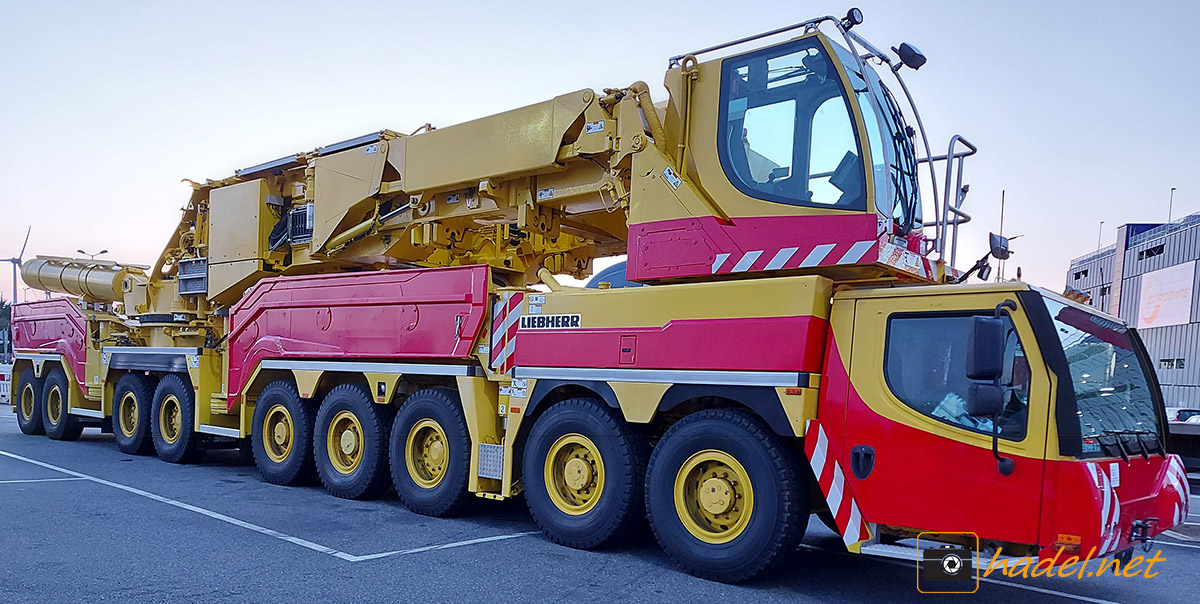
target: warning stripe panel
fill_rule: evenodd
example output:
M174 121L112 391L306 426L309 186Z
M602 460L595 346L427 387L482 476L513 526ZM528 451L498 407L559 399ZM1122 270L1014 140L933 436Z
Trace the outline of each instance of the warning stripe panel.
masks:
M809 420L806 427L805 440L805 451L827 504L847 548L851 548L871 538L870 529L852 493L840 464L830 453L831 441L817 420Z

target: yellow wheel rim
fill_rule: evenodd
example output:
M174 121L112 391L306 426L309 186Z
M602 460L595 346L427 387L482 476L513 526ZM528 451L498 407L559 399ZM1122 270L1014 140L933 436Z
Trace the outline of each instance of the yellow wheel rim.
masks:
M677 513L685 528L694 536L705 543L720 544L732 541L742 534L749 523L754 507L753 488L746 470L734 457L722 451L709 449L693 454L681 467L676 478L674 488L674 500Z
M405 460L409 475L418 486L429 489L437 486L445 476L449 458L449 448L445 434L441 426L433 419L425 418L414 424L407 437Z
M126 392L122 397L119 403L118 412L118 420L119 426L123 435L128 438L132 438L136 435L138 427L138 420L139 404L136 396L131 392Z
M351 411L340 411L334 417L329 427L327 439L327 447L329 458L334 469L341 474L351 474L358 468L362 460L363 444L363 429L357 417Z
M58 386L53 386L47 395L46 406L47 404L47 416L50 423L56 425L61 421L63 411L61 391Z
M263 424L261 434L265 452L271 461L280 463L287 459L292 449L295 436L293 421L289 411L282 404L274 404L267 410Z
M603 491L605 476L603 459L594 443L586 437L577 433L571 433L560 437L551 447L544 462L544 479L551 501L563 512L572 515L582 515L594 508L600 499Z
M159 426L161 436L166 443L173 444L178 441L182 430L182 416L180 403L175 395L171 394L165 397L160 406Z
M35 408L35 393L32 384L27 384L21 389L20 406L21 417L28 422L34 418Z

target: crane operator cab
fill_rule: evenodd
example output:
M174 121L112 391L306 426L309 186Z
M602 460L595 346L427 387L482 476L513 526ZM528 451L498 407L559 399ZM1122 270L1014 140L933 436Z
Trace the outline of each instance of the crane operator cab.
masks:
M970 218L959 210L963 197L961 161L975 150L957 136L946 156L933 157L923 137L924 157L917 159L917 130L907 124L896 99L871 65L885 65L899 83L900 66L919 67L926 59L907 43L897 50L901 62L880 51L850 30L862 19L854 10L846 19L821 18L784 29L802 29L801 36L766 48L701 62L697 56L758 39L752 37L673 58L665 83L671 95L665 114L665 136L680 149L683 178L709 205L690 206L677 186L672 193L681 200L674 208L668 199L630 208L630 279L643 281L715 275L751 276L758 271L787 274L820 273L838 280L948 281L953 277L954 227ZM956 182L946 184L947 200L940 200L931 167L948 159L957 162ZM927 164L937 220L925 222L918 177L920 164Z

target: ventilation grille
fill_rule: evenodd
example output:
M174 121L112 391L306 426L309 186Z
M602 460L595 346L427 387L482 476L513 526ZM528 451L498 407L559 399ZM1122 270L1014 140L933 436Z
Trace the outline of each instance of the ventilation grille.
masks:
M177 270L178 286L178 294L183 295L202 295L207 293L207 258L197 258L179 261Z

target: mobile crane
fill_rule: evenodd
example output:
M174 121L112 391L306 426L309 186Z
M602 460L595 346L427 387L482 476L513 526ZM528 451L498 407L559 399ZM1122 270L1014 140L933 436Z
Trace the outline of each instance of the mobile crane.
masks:
M112 432L119 449L184 464L217 447L248 446L265 481L292 486L317 478L338 498L372 498L392 487L410 510L435 517L454 513L472 496L499 500L523 495L548 538L575 548L613 544L644 516L664 549L685 571L717 581L745 581L782 562L803 536L810 514L819 514L853 552L915 559L917 549L902 543L923 531L974 531L984 545L1015 555L1049 557L1059 550L1118 555L1183 521L1189 493L1180 459L1165 453L1162 397L1137 334L1118 319L1023 283L959 284L973 271L987 272L987 257L965 274L954 269L958 227L967 220L962 164L976 148L957 135L945 155L934 157L900 72L921 67L925 56L906 43L886 54L857 33L863 15L856 9L671 58L665 79L669 100L656 106L646 84L574 93L463 124L405 135L387 130L236 171L228 178L195 183L181 219L154 266L41 256L21 266L27 285L70 296L14 305L13 408L23 432L69 441L90 425ZM627 253L625 277L646 287L566 288L553 275L588 276L594 259ZM918 128L910 127L876 67L898 83ZM918 177L928 170L934 219L925 222ZM940 196L934 164L945 166Z

